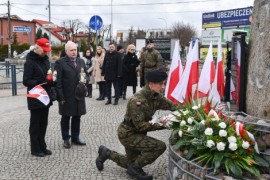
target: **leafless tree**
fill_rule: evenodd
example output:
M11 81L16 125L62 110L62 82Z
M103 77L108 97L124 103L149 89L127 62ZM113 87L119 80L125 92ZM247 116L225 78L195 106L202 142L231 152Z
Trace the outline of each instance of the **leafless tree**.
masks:
M83 26L83 24L81 20L77 19L70 19L68 20L64 20L62 23L63 27L70 29L70 30L72 34L72 39L74 42L74 39L78 32Z
M197 35L197 31L195 27L190 24L186 24L183 22L178 22L174 24L173 23L172 30L172 38L176 38L179 39L181 48L183 49L184 47L189 46L189 42L191 39L191 37L195 37Z

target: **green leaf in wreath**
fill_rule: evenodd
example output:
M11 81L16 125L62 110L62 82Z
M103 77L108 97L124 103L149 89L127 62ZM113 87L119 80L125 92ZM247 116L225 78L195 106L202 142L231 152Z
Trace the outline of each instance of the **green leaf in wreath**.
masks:
M234 175L238 178L242 178L243 174L242 169L235 163L233 163L229 164L231 165L229 168L233 175Z
M269 162L268 162L262 158L258 155L254 155L254 160L257 165L265 167L269 167Z
M215 152L214 159L213 157L213 162L215 169L218 169L220 167L221 163L221 162L223 158L224 157L223 152Z

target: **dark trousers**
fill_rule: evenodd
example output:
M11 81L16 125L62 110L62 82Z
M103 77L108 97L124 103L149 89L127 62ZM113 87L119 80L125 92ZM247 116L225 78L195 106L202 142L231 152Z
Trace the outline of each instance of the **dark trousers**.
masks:
M108 98L109 101L111 98L111 91L112 83L115 91L115 99L119 99L119 84L118 80L112 80L114 81L110 80L106 80L105 83L106 81L106 94Z
M70 138L71 137L73 141L74 140L75 140L79 139L80 129L80 117L82 116L72 116L71 119L71 136L70 136L69 132L70 126L70 116L62 116L61 121L61 125L62 139L65 140L69 140Z
M127 87L127 85L124 85L123 90L123 95L126 95ZM133 90L133 94L137 93L136 92L136 86L132 86Z
M123 95L124 85L122 77L121 79L120 77L118 81L119 89L119 96L122 96Z
M92 84L87 84L87 94L88 92L87 96L92 96Z
M49 108L44 108L40 109L30 110L30 124L29 129L31 148L31 152L41 152L46 150L47 146L45 140L46 131L48 123L48 118Z
M105 81L101 81L97 83L99 87L99 97L100 97L104 98L106 95L106 87L105 89L106 85L105 87Z

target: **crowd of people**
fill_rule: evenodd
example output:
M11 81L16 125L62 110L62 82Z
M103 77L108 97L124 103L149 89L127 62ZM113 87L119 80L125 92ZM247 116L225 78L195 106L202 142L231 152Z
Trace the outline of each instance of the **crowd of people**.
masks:
M55 63L55 79L47 78L47 75L50 70L50 65L47 53L51 51L49 40L42 38L37 40L33 50L27 56L24 66L23 83L27 88L28 93L33 88L39 85L45 89L50 98L52 88L55 89L61 117L61 129L63 144L63 148L69 149L73 145L85 146L87 143L80 139L80 124L81 116L87 113L86 102L86 97L92 98L93 84L98 84L99 96L95 99L99 101L107 99L105 105L113 104L118 106L119 98L127 99L127 89L130 85L133 91L133 95L128 101L126 113L118 129L118 136L120 141L125 147L126 155L119 154L102 145L98 148L98 156L96 160L96 165L99 170L103 170L104 162L109 159L115 162L120 166L126 168L128 174L139 179L152 179L152 175L147 175L142 168L146 165L152 163L156 159L165 151L166 147L165 143L151 137L147 136L147 132L164 129L164 127L158 124L152 125L148 123L151 119L156 110L162 109L169 110L174 110L175 108L172 102L163 97L163 92L167 75L163 69L163 61L159 52L154 49L153 41L148 40L146 48L138 59L135 45L131 44L127 46L126 51L119 45L110 42L108 52L100 46L96 46L96 54L92 56L92 51L88 48L81 59L78 55L77 44L69 41L65 44L65 48L60 57ZM30 113L30 123L29 130L30 138L31 154L35 156L42 157L46 155L51 155L52 151L48 149L45 141L45 137L48 121L49 109L53 102L51 98L49 103L45 105L36 98L28 97L27 100ZM137 77L140 68L141 84L142 89L137 93ZM114 89L114 96L112 96L112 84Z

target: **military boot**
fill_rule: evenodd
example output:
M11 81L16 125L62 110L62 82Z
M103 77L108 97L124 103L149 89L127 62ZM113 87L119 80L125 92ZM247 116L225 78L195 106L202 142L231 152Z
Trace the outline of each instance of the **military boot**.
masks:
M104 167L104 163L109 157L111 153L111 150L106 147L102 145L99 148L98 153L99 155L96 160L96 166L99 171L102 171Z
M128 164L127 170L127 174L128 174L133 177L134 177L138 180L152 180L153 178L153 176L149 175L148 175L144 172L142 168L138 167L132 163L129 166Z

